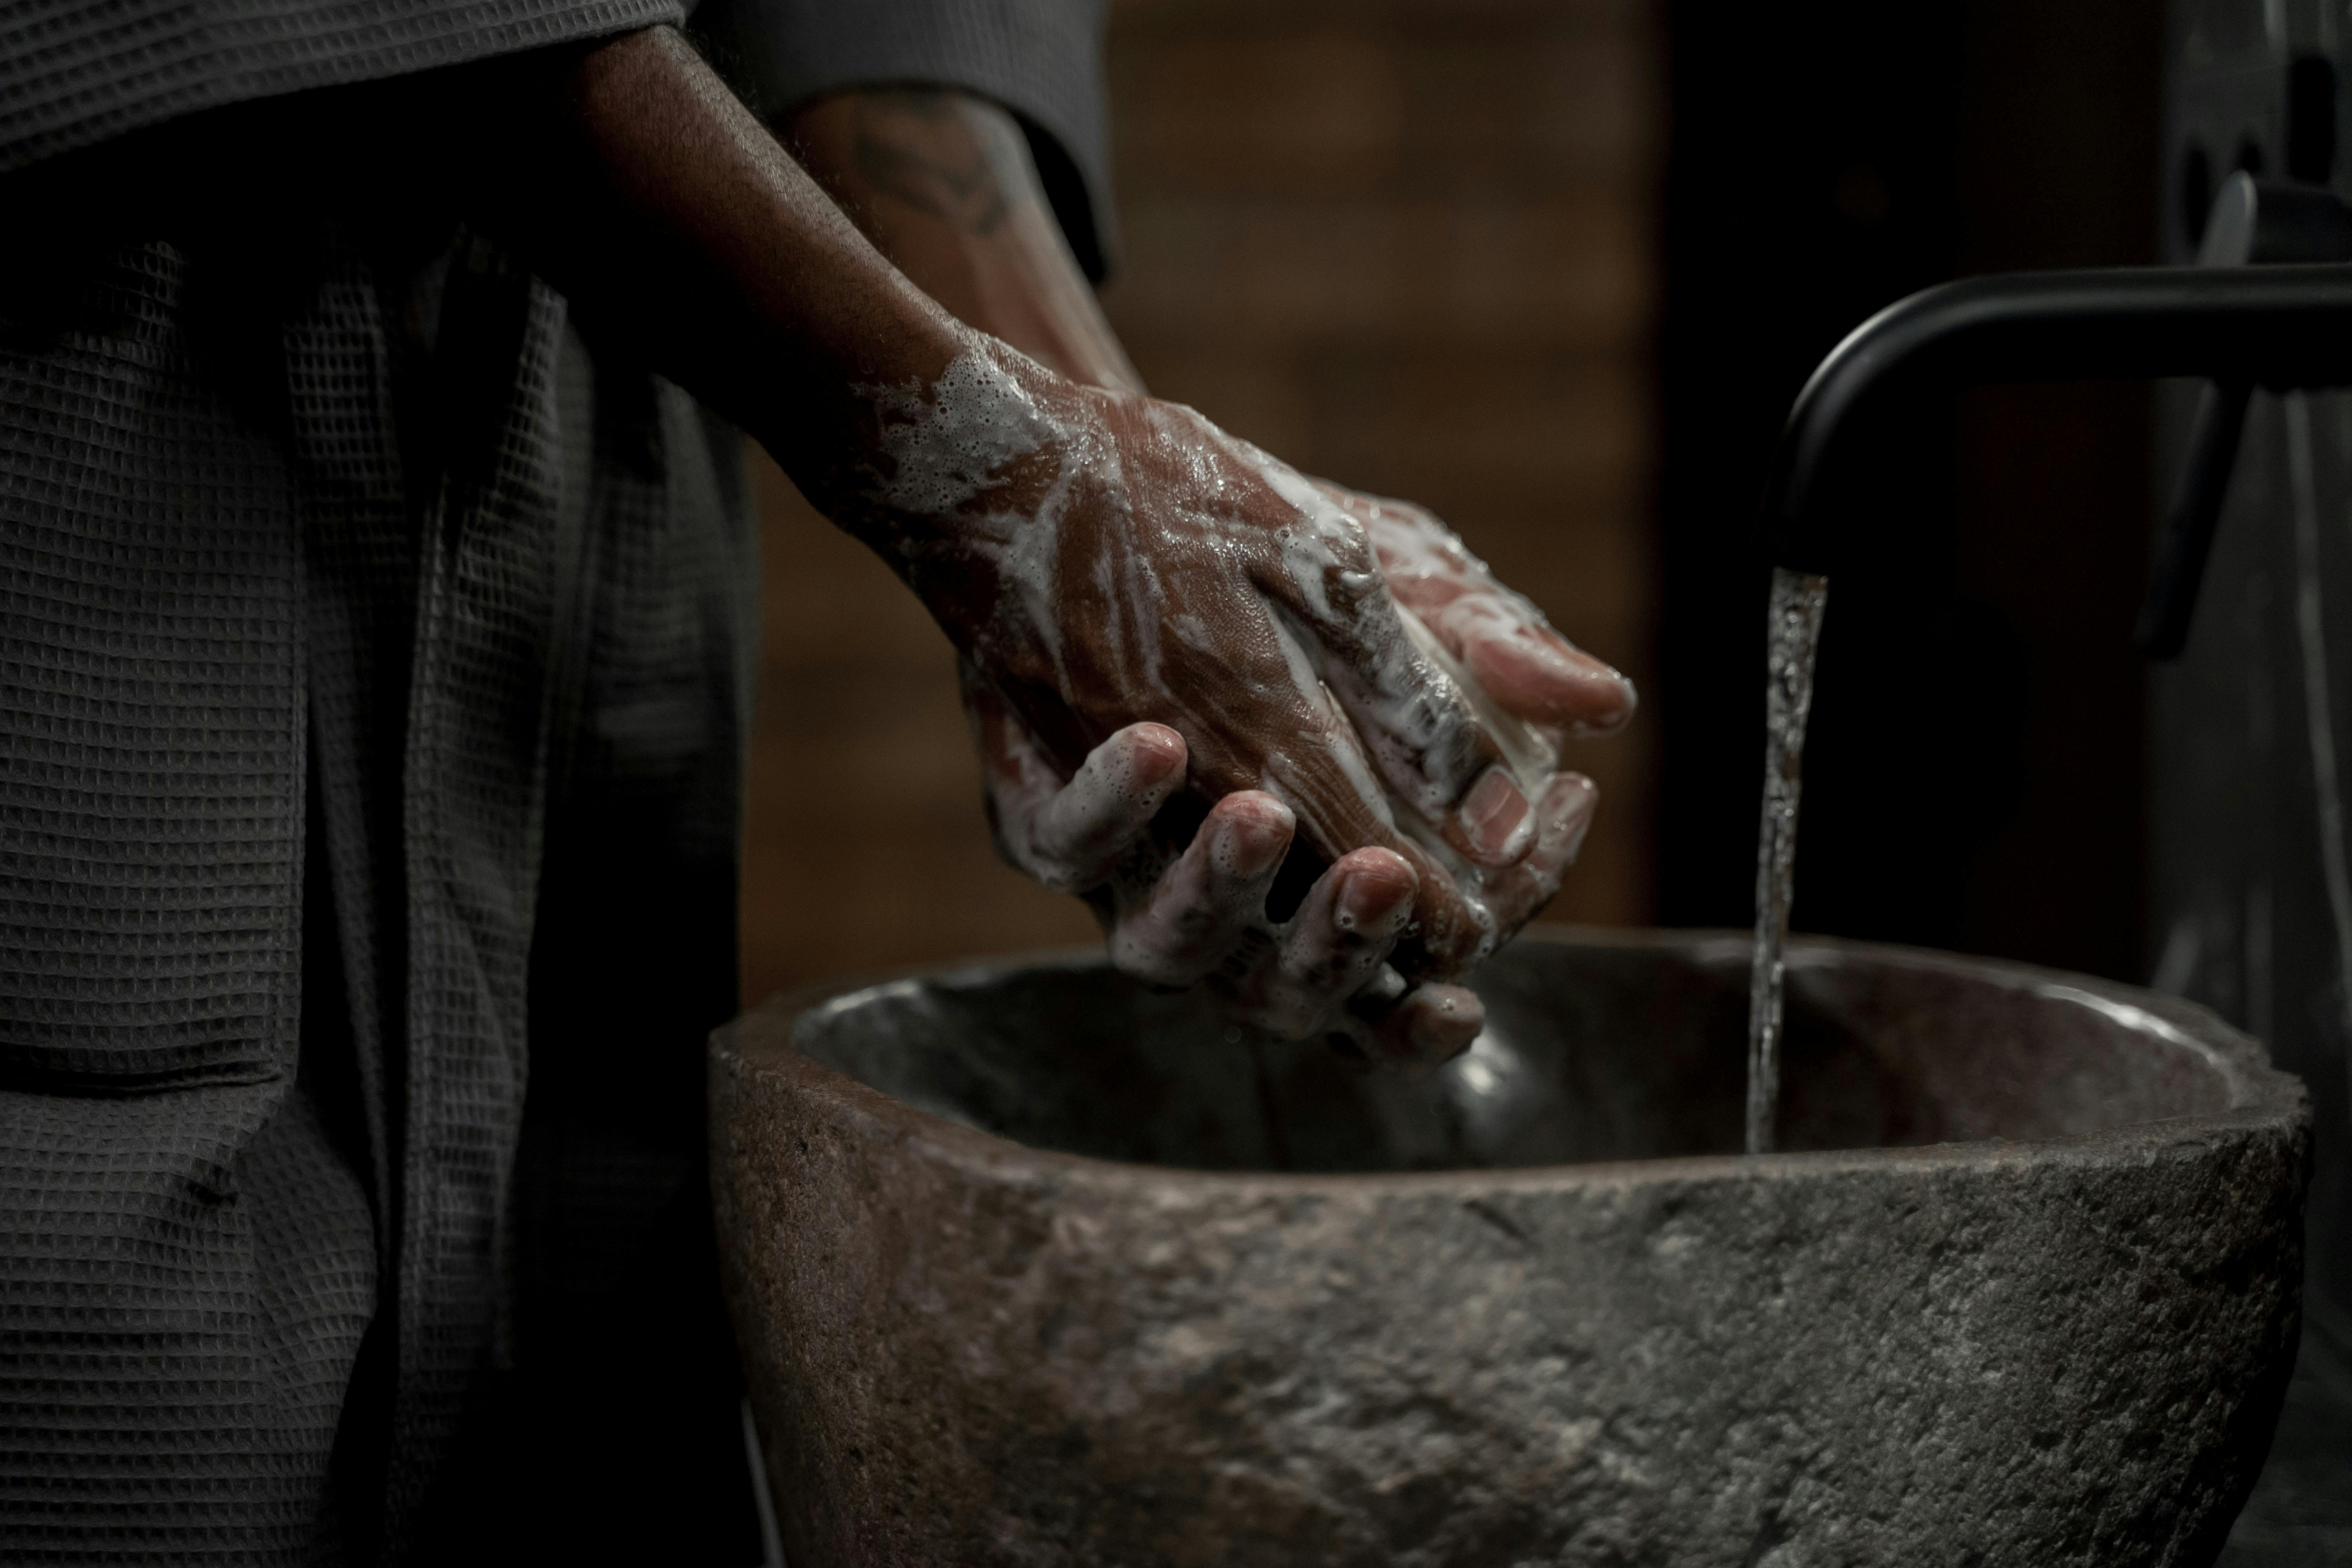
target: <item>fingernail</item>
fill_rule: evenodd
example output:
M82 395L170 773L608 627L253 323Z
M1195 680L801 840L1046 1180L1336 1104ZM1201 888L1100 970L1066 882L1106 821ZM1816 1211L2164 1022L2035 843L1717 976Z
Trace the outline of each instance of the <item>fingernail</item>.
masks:
M1287 846L1289 837L1287 815L1270 817L1264 814L1237 812L1223 817L1214 852L1227 876L1241 879L1256 878L1278 863Z
M1598 787L1584 774L1571 772L1555 775L1542 795L1538 810L1546 855L1556 858L1562 868L1574 863L1597 813Z
M1589 815L1597 797L1597 787L1590 778L1579 773L1569 772L1557 774L1544 793L1542 814L1548 822L1563 822L1575 814Z
M1171 728L1154 723L1133 725L1129 731L1131 764L1145 781L1156 783L1180 770L1186 757L1186 749L1181 735Z
M1413 889L1411 884L1379 871L1352 871L1343 878L1335 903L1334 921L1339 929L1376 942L1391 935L1408 911Z
M1532 838L1534 827L1528 801L1516 784L1500 766L1491 767L1465 801L1459 815L1476 855L1492 863L1507 864L1524 854Z

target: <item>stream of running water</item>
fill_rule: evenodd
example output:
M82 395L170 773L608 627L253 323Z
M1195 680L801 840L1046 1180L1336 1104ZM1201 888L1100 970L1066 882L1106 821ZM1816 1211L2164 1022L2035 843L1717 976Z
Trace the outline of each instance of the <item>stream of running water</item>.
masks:
M1767 733L1750 982L1746 1143L1749 1154L1771 1152L1776 1142L1783 1013L1784 947L1791 900L1804 739L1813 688L1815 658L1828 589L1827 578L1780 568L1773 574L1768 624Z

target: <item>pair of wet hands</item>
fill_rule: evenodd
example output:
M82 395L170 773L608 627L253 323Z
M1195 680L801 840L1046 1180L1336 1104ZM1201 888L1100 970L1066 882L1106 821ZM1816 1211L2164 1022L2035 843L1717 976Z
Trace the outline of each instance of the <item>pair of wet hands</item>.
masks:
M1101 918L1117 966L1155 985L1206 985L1235 1020L1286 1038L1324 1035L1348 1055L1393 1063L1442 1061L1469 1046L1483 1023L1475 995L1454 983L1549 901L1580 846L1597 799L1589 779L1555 769L1560 739L1622 728L1636 701L1624 677L1569 644L1425 510L1312 481L1181 406L1067 382L992 340L972 333L963 354L931 387L874 390L878 441L862 463L852 525L897 566L958 646L995 839L1008 862L1049 887L1084 896Z

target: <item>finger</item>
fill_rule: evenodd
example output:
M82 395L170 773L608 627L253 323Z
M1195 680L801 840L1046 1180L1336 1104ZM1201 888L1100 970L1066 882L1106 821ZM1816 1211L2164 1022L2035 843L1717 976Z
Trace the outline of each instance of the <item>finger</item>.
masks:
M1316 874L1360 847L1386 847L1405 858L1420 879L1411 926L1412 958L1401 965L1415 976L1458 973L1479 955L1492 924L1423 843L1399 826L1397 810L1363 752L1360 739L1328 691L1318 689L1296 712L1280 749L1252 756L1223 747L1213 729L1195 738L1189 774L1192 788L1207 793L1262 787L1293 808L1301 853L1311 852ZM1459 867L1462 859L1449 855L1447 864Z
M1475 966L1496 945L1496 923L1483 899L1466 896L1464 888L1425 847L1406 839L1390 844L1411 863L1420 879L1412 920L1390 954L1390 963L1405 977L1414 981L1448 978Z
M1109 950L1117 969L1154 984L1187 985L1224 966L1234 952L1252 940L1270 888L1292 841L1296 819L1289 809L1270 795L1251 790L1225 796L1213 807L1186 850L1154 885L1139 907L1119 910L1111 926Z
M1366 523L1389 587L1404 610L1421 619L1503 710L1534 724L1568 725L1592 735L1620 728L1632 718L1636 703L1633 685L1619 672L1560 637L1529 600L1507 586L1433 515L1411 503L1326 491L1351 503L1346 509Z
M1385 783L1455 852L1479 867L1505 867L1522 858L1533 845L1528 805L1510 759L1485 722L1463 684L1406 629L1404 613L1390 604L1368 623L1393 621L1401 636L1394 648L1381 648L1386 628L1376 625L1358 645L1356 660L1327 677L1353 721Z
M1598 805L1598 790L1590 778L1573 773L1558 775L1549 785L1538 805L1538 828L1537 847L1523 862L1490 879L1486 891L1488 909L1496 922L1496 942L1506 941L1552 900L1587 837Z
M1463 595L1443 611L1434 628L1443 642L1454 650L1470 675L1502 710L1530 723L1568 726L1581 733L1598 735L1620 729L1632 719L1639 702L1634 687L1621 672L1566 641L1549 626L1514 613L1515 608L1488 595Z
M1184 777L1187 751L1182 738L1169 726L1143 721L1123 728L1093 750L1068 783L1039 805L1027 828L1031 857L1043 872L1040 879L1061 890L1084 890L1099 884L1144 830Z
M1482 725L1471 700L1415 637L1382 577L1361 518L1296 472L1258 454L1271 505L1288 509L1290 521L1267 532L1270 548L1252 574L1260 589L1286 612L1276 634L1296 651L1292 663L1331 691L1389 793L1413 811L1454 852L1480 866L1508 866L1532 847L1526 802L1496 741Z
M1411 863L1420 880L1408 937L1413 951L1398 965L1415 976L1456 973L1476 960L1493 923L1433 856L1433 850L1401 830L1391 804L1362 752L1353 731L1327 693L1318 692L1316 703L1304 707L1280 749L1254 757L1223 748L1213 730L1196 738L1188 772L1192 788L1205 794L1263 787L1295 813L1298 854L1317 875L1353 849L1370 847L1391 849Z
M1380 967L1409 918L1420 879L1406 859L1391 851L1369 847L1346 856L1318 879L1286 928L1278 946L1235 991L1236 1011L1247 1021L1281 1038L1305 1038L1335 1026L1349 997L1358 992Z
M1444 983L1425 983L1407 990L1401 998L1371 1009L1360 1009L1354 1037L1379 1061L1400 1067L1435 1067L1468 1050L1484 1026L1483 1002L1466 987Z
M1556 774L1541 794L1535 814L1538 826L1535 848L1517 866L1484 875L1472 899L1417 846L1400 847L1423 878L1414 921L1391 954L1390 963L1404 976L1416 981L1444 980L1468 971L1514 934L1553 897L1583 843L1598 798L1592 782L1580 773Z
M1447 847L1476 866L1506 867L1525 857L1533 842L1528 803L1507 758L1461 686L1407 629L1403 615L1391 602L1367 608L1355 626L1326 629L1328 658L1317 661L1367 756L1392 797L1413 811Z

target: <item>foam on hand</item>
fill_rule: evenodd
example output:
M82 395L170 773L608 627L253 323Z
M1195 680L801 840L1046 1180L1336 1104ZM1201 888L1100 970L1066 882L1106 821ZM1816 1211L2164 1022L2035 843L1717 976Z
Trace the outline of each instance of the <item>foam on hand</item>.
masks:
M1496 707L1444 644L1395 602L1365 523L1295 469L1178 405L1077 387L990 337L970 332L963 350L930 385L863 388L882 426L874 453L858 469L859 515L844 519L892 563L1028 729L1075 794L1055 810L1072 822L1131 816L1138 786L1119 767L1081 765L1118 727L1145 718L1171 726L1187 742L1193 789L1206 796L1260 787L1289 807L1307 843L1329 855L1363 843L1367 827L1396 836L1391 847L1450 878L1463 898L1445 931L1414 928L1445 971L1475 964L1503 933L1486 894L1491 874L1457 846L1506 861L1528 840L1557 758L1546 736ZM1510 798L1488 775L1507 773L1528 809L1494 851L1467 808ZM1171 864L1181 847L1166 845L1118 868L1131 895ZM1051 884L1076 874L1036 844L1024 864Z

